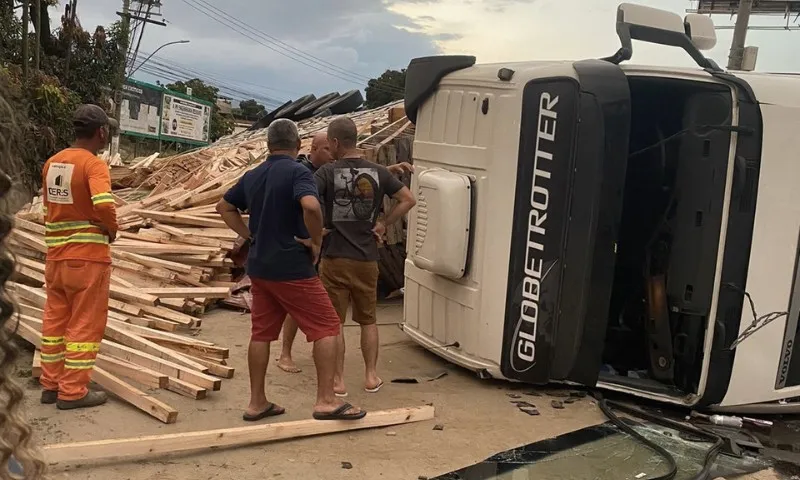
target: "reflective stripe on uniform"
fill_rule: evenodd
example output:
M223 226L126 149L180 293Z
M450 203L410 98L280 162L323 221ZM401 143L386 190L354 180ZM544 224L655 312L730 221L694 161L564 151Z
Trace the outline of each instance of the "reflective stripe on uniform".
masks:
M99 352L100 348L100 342L68 342L66 345L67 352L93 353Z
M66 359L64 365L66 369L82 370L91 369L95 364L95 360L82 360Z
M46 223L45 226L47 232L53 232L75 230L86 228L98 228L89 221L66 221L64 222L60 222Z
M113 195L110 193L101 193L91 197L92 203L96 205L104 203L114 203L115 201Z
M41 363L57 363L65 359L65 352L53 354L40 353Z
M41 337L41 346L56 346L64 344L64 337L62 336L58 337L46 336Z
M45 237L45 242L48 247L52 248L75 243L100 244L109 244L109 240L106 235L90 233L78 233L67 236L53 237Z

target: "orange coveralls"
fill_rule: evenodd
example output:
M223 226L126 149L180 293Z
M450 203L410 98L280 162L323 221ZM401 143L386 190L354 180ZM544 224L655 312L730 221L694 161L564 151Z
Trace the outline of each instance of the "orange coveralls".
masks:
M69 147L48 160L43 169L43 195L47 245L48 249L45 272L47 298L44 311L41 350L42 375L40 381L45 390L58 391L58 399L69 401L81 399L88 393L87 387L104 332L107 320L111 267L109 238L106 232L116 232L118 228L114 198L111 193L111 180L108 166L88 150Z

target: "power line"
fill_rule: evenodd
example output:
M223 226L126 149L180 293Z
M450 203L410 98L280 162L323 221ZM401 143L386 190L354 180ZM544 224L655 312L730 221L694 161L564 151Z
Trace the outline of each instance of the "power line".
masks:
M363 85L364 82L345 77L336 72L308 62L272 45L264 42L259 36L264 36L259 32L255 33L244 31L230 20L224 19L218 15L219 10L194 3L190 0L181 0L190 7L217 22L233 30L243 36L279 54L304 65L331 76L354 84ZM385 92L395 94L403 94L402 89L376 81L374 87Z
M276 107L283 104L284 102L257 93L245 91L223 84L218 83L203 76L185 72L170 65L161 64L160 62L148 62L148 64L142 66L141 71L167 80L173 82L189 80L193 78L197 78L211 86L216 87L219 91L227 96L231 96L237 99L254 99L266 105Z
M195 72L201 75L205 75L220 82L225 82L231 85L244 85L256 87L260 89L272 91L292 95L297 95L302 96L302 93L280 89L264 85L239 80L228 77L225 77L215 73L213 74L195 69L169 59L154 54L151 61L157 61L171 65L174 65L186 71ZM147 52L142 51L140 55L145 56L151 55Z
M226 90L235 92L242 95L249 95L268 102L274 105L281 105L286 102L281 99L276 99L271 96L260 93L254 93L251 91L241 89L236 86L233 86L210 74L171 63L162 62L162 61L151 59L145 66L152 64L164 71L181 75L186 77L186 80L193 78L197 78L218 87L226 88Z
M346 70L334 64L295 47L250 25L243 21L236 18L219 8L212 5L205 0L192 0L198 3L202 4L216 11L247 30L263 38L271 40L274 43L282 46L288 50L294 52L298 55L311 61L328 67L333 70L352 77L361 82L370 80L370 78L351 71Z

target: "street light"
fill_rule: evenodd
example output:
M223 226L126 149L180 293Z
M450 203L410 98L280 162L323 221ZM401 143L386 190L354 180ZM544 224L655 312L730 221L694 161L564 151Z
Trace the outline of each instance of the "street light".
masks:
M159 47L153 52L143 61L137 66L134 69L126 78L129 79L145 64L158 52L162 49L168 46L178 44L187 44L191 42L188 40L178 40L180 41L175 41L164 44Z

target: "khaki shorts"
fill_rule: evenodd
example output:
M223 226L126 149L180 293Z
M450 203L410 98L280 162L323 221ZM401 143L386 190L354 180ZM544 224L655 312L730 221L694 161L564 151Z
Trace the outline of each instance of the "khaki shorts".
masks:
M320 265L320 278L342 323L345 322L349 305L352 299L353 311L353 320L361 325L371 325L376 323L377 284L379 275L378 263L374 261L360 261L342 258L324 258Z

